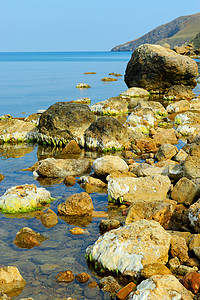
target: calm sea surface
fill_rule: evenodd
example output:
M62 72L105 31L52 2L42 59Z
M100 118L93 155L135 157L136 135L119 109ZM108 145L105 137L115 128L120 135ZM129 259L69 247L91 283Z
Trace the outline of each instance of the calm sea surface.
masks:
M20 117L22 112L25 112L25 116L35 112L39 109L46 109L52 104L59 101L68 101L78 99L84 97L89 97L93 104L99 101L104 100L110 97L119 95L123 91L127 89L126 85L123 80L123 76L118 77L118 81L114 82L105 83L100 80L111 72L120 73L124 75L126 66L131 56L130 52L61 52L43 53L0 53L0 115L10 113L14 117ZM92 88L85 90L81 90L76 88L77 83L88 83ZM90 72L92 71L98 73L94 75L84 75L84 72Z
M97 283L100 278L96 272L88 267L85 258L85 249L97 240L100 234L98 227L101 218L94 218L83 223L78 220L73 221L68 219L60 218L58 223L55 227L47 228L42 225L41 221L36 219L33 214L7 215L0 214L0 266L16 266L28 284L19 295L13 293L13 299L31 297L35 300L62 299L69 297L77 299L110 299L109 295L100 291L98 287L89 289L88 284L79 284L75 279L72 283L66 284L56 283L55 276L61 271L71 270L75 275L87 271ZM111 72L124 74L127 63L132 53L102 52L74 52L72 53L0 53L0 115L9 113L14 117L26 116L40 109L45 109L55 102L73 100L83 97L90 97L93 103L118 95L127 88L122 77L118 77L118 82L103 83L100 79L107 76ZM66 187L61 180L43 180L34 178L32 172L22 171L39 160L48 157L61 158L58 150L31 144L8 145L0 145L0 173L6 176L0 184L0 196L10 187L27 183L47 188L56 199L49 207L57 213L57 206L71 195L84 191L77 182L74 187ZM22 227L29 227L48 238L40 246L29 249L20 249L13 244L16 234ZM104 211L108 213L110 218L120 218L124 221L119 210L107 203L107 193L90 193L96 211ZM70 234L69 230L77 225L87 229L88 234L79 236ZM83 151L79 157L97 158L100 154ZM92 88L85 90L76 89L76 85L81 82L88 83ZM98 72L94 75L84 75L83 72ZM194 90L196 94L200 94L199 84Z

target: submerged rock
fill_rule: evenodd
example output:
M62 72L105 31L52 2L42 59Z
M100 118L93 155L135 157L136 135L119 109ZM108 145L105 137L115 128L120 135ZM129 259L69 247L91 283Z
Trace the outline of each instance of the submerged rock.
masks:
M87 105L74 103L64 102L57 102L49 107L45 112L41 115L38 127L40 135L39 136L39 140L48 143L60 144L59 143L67 144L68 141L75 139L79 144L84 145L83 138L84 131L85 131L95 119L95 118L89 107Z
M29 249L34 247L37 246L41 245L41 241L42 242L47 239L39 233L37 233L33 230L31 228L25 227L18 232L15 238L14 243L17 247L22 248L24 248Z
M51 196L49 191L48 191L44 188L38 188L33 184L24 184L26 185L16 186L11 188L6 191L3 196L0 197L0 211L4 213L13 213L28 212L30 211L39 209L44 205L51 202L53 200L54 200Z
M43 160L39 161L39 165L34 172L35 177L36 176L47 177L57 178L58 177L75 176L80 175L86 172L90 169L91 164L89 159L60 159L48 158Z
M175 276L171 275L155 275L151 277L150 278L143 281L137 286L137 290L129 295L128 300L140 300L144 299L155 300L174 299L192 300L193 298L193 294L184 287Z
M0 292L2 293L6 293L6 294L18 291L18 290L22 290L25 287L26 283L19 271L16 267L12 266L6 266L8 267L4 267L0 268Z
M127 66L125 76L125 81L128 87L139 87L147 89L149 91L158 91L163 92L170 88L173 85L182 85L187 86L191 88L191 91L196 85L196 81L195 79L197 75L198 69L196 62L190 58L185 56L180 55L169 49L164 48L158 45L145 44L140 46L134 51L130 60Z
M56 226L56 225L58 222L58 218L54 211L50 209L49 209L45 212L39 212L36 214L36 218L41 220L42 223L45 227L50 228Z
M144 200L153 202L157 200L157 201L161 201L166 199L167 193L170 187L171 183L167 176L159 175L149 176L137 178L130 177L114 178L110 177L108 184L108 193L109 201L117 201L128 203L132 203L136 200Z
M142 270L145 264L150 263L159 262L165 264L168 260L168 253L170 245L171 235L167 233L159 223L154 221L140 220L128 225L126 225L117 229L114 229L106 233L97 240L94 245L90 246L86 249L86 253L89 260L100 263L105 268L111 271L121 272L122 273L126 271L137 272Z

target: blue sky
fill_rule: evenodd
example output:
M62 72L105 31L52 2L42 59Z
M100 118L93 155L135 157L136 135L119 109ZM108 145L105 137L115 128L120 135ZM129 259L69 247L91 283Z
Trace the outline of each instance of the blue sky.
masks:
M155 0L144 0L140 1L128 0L0 0L0 51L103 51L108 51L115 46L137 38L158 26L167 23L180 16L194 14L200 12L200 0L169 0L165 1Z

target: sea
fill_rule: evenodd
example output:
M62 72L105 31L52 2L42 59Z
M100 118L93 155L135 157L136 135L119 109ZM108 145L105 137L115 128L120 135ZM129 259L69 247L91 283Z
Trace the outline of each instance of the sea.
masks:
M123 224L125 220L121 213L120 208L108 203L106 192L92 191L90 195L92 199L95 211L101 212L101 217L96 217L90 220L73 220L59 217L57 225L51 228L47 228L35 217L35 213L8 215L0 213L0 267L9 266L16 266L26 281L26 287L21 291L16 291L10 295L17 300L30 297L35 300L64 299L70 297L74 299L92 299L103 300L110 299L109 293L102 292L98 286L91 288L88 283L79 283L76 279L70 283L56 283L56 277L59 272L70 270L76 275L87 271L91 276L91 281L99 282L102 277L108 275L99 273L93 266L87 264L85 257L85 249L97 240L100 235L99 230L99 222L107 213L110 218L118 218ZM62 52L44 53L0 53L0 115L9 114L16 118L25 117L42 109L46 109L51 105L59 101L69 101L89 97L92 104L118 95L127 89L123 76L128 62L131 56L131 52ZM85 191L77 182L73 187L68 187L63 183L63 179L43 179L34 177L32 172L25 170L39 160L49 157L64 158L60 150L35 144L2 144L0 148L0 171L5 177L0 183L0 198L10 187L27 183L46 188L56 200L49 206L56 214L58 205L63 202L70 196ZM18 248L13 242L18 231L24 227L29 227L47 238L41 245L30 249ZM104 77L108 77L111 72L123 74L115 81L106 83L100 80ZM80 157L95 159L103 154L93 152L81 151ZM85 235L72 235L69 230L78 226L87 230ZM92 88L82 90L75 87L79 83L88 83ZM194 91L196 95L200 95L200 84L198 84ZM96 74L85 75L84 72L96 72ZM121 152L113 155L121 155Z

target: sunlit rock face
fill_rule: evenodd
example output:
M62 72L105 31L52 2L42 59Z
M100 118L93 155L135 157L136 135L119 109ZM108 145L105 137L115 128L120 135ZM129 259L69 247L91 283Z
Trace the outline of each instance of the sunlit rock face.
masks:
M50 203L53 199L54 198L51 198L50 192L45 189L46 188L38 188L33 184L26 184L24 185L12 187L5 192L3 196L0 197L0 212L7 213L13 213L28 212L34 210L40 209L44 204Z
M106 233L97 240L94 245L90 246L86 249L86 255L88 259L99 263L105 268L111 271L119 271L122 273L128 271L136 272L141 270L145 264L150 263L159 262L165 264L168 260L168 253L170 245L171 237L158 222L145 220L143 219L130 224L110 231Z
M8 267L4 267L0 268L0 293L11 293L15 291L21 290L25 287L26 283L19 271L16 267L12 266L6 266Z

